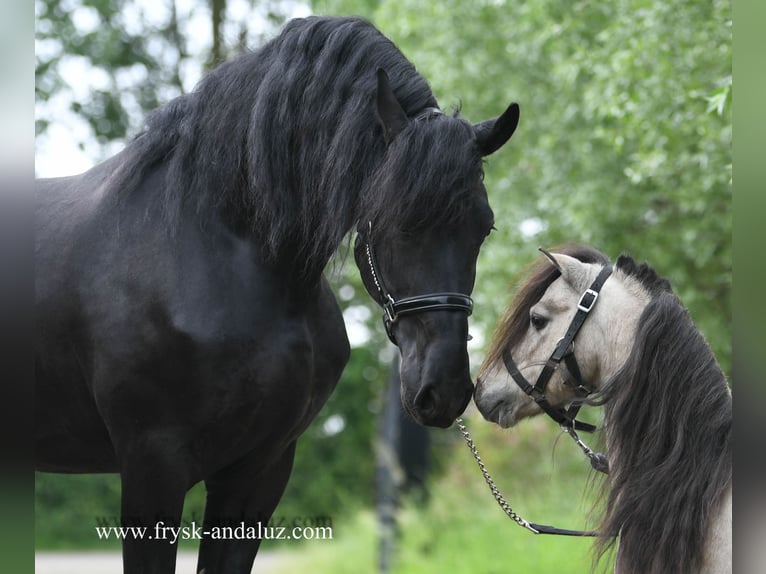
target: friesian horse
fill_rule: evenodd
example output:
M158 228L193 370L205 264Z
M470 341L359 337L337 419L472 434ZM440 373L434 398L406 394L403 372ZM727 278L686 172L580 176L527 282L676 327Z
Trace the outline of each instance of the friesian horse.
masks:
M446 427L464 410L472 395L466 341L477 254L494 221L483 182L482 158L504 145L516 128L520 109L513 103L500 117L473 125L453 114L442 113L427 83L390 40L363 19L314 17L290 21L280 35L257 50L215 68L190 92L150 114L144 130L118 154L78 176L41 180L37 182L36 287L36 469L68 473L118 472L121 476L121 522L148 530L123 542L125 573L173 573L176 547L151 536L155 524L179 525L186 490L204 480L207 496L197 570L209 574L250 572L259 540L214 540L203 535L217 525L266 523L280 498L291 471L296 441L332 393L350 353L341 311L324 275L326 265L353 229L359 232L355 253L367 290L386 310L386 327L401 351L402 402L420 424Z
M731 571L731 472L732 399L728 383L709 346L668 283L647 265L623 254L612 268L604 254L588 246L566 246L535 266L497 328L477 383L474 401L485 418L507 429L522 419L546 412L566 426L573 426L578 403L603 404L608 466L604 516L596 549L603 555L619 536L615 571L621 574L722 574Z

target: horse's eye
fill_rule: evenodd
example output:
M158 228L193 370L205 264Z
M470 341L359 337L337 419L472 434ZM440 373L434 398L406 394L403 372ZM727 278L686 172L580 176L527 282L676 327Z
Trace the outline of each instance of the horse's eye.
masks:
M548 324L549 320L545 317L537 313L532 313L530 316L530 322L533 328L537 330L541 330Z

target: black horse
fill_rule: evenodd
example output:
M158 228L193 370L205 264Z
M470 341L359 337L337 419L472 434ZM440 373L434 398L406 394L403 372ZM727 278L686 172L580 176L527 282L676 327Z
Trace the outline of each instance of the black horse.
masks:
M402 403L420 424L446 427L465 409L472 392L466 347L467 319L478 251L494 222L482 179L482 159L508 141L519 119L515 103L498 118L475 125L440 111L427 83L389 40L361 18L311 18L291 21L275 40L210 72L193 91L151 114L144 131L119 154L79 176L38 181L37 245L36 454L38 470L54 472L119 472L122 480L122 523L148 528L145 538L127 538L123 547L125 573L173 573L176 547L152 536L155 524L178 525L187 489L204 479L207 491L204 527L268 521L290 475L296 441L328 399L348 359L349 347L341 312L322 272L351 230L360 231L355 252L368 291L388 312L387 326L402 352ZM259 541L202 538L197 569L208 574L250 572Z

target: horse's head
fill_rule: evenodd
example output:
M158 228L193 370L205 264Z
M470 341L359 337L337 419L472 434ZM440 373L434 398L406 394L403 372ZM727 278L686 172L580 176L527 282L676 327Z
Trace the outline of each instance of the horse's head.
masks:
M404 408L421 424L446 427L465 410L473 392L467 350L468 324L478 251L495 222L483 182L482 157L493 153L510 138L518 123L519 107L514 103L498 118L475 125L430 108L408 118L395 96L383 71L378 72L377 114L386 146L384 161L370 178L364 196L355 249L355 258L368 292L384 308L388 335L401 351L401 393Z
M593 249L581 248L568 248L578 256L545 252L547 258L532 274L521 289L495 334L487 358L480 371L475 393L475 402L484 417L506 428L515 425L520 419L540 414L547 404L554 409L554 416L574 401L594 391L623 364L628 355L636 324L649 295L644 290L618 272L610 276L607 258ZM540 387L541 373L551 377ZM530 393L525 383L539 389Z

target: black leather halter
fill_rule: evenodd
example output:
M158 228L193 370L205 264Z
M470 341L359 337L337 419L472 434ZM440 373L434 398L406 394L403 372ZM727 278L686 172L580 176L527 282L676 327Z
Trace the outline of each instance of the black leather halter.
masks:
M393 329L394 325L400 317L430 311L444 310L465 312L469 317L472 313L473 301L469 295L451 292L438 292L396 299L391 292L387 289L377 268L374 252L371 243L371 235L372 225L369 221L366 234L358 233L357 242L363 242L363 245L357 245L357 249L363 248L366 262L368 266L374 289L378 296L377 301L384 309L383 320L387 335L393 344L397 344ZM372 289L367 285L368 290L373 293Z
M581 296L578 302L577 311L565 334L558 342L555 349L545 365L534 386L530 383L519 370L512 358L508 348L502 356L507 370L518 386L538 404L546 413L566 430L593 432L596 426L576 420L576 416L580 408L576 403L567 409L551 406L545 395L545 388L563 359L572 378L564 378L565 383L572 387L579 397L584 397L591 393L591 389L584 383L574 355L574 339L597 301L602 287L612 272L612 266L606 265L589 287Z

